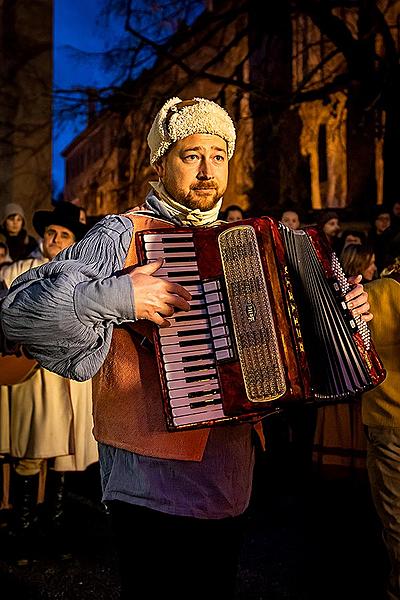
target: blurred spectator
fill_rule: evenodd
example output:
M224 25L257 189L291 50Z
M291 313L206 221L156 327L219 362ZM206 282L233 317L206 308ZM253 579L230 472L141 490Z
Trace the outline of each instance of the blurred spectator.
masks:
M10 257L14 261L26 258L37 248L37 241L33 237L29 235L25 229L25 217L23 209L19 204L13 203L9 203L4 206L1 213L1 232L5 237L5 241L8 247Z
M340 256L340 262L346 274L351 274L356 275L361 274L363 278L362 283L368 282L376 278L377 272L374 251L372 247L360 244L348 244L343 250Z
M393 203L391 213L391 219L392 223L391 226L392 230L396 233L400 233L400 200L398 200Z
M13 261L11 261L11 257L9 255L8 248L6 243L0 240L0 266L3 265L9 264Z
M372 216L372 226L368 236L368 241L374 250L377 269L380 274L383 268L392 263L394 258L393 251L390 247L394 236L391 227L391 217L390 210L383 205L375 206L374 208Z
M335 211L327 210L320 214L317 220L317 225L319 229L323 232L328 242L333 249L337 251L338 241L338 236L341 229L339 219L339 215Z
M225 221L229 222L233 222L242 220L246 218L243 210L240 206L236 205L229 205L225 210L222 217Z
M362 395L362 418L367 434L367 467L373 500L383 528L383 538L390 562L390 574L388 579L387 596L388 600L398 600L400 596L400 264L388 266L389 276L371 282L366 288L374 318L371 322L371 333L378 353L388 374L385 381L375 388Z
M300 220L299 215L296 211L292 210L285 210L282 214L281 218L281 222L291 229L296 230L300 228Z
M360 230L354 229L344 229L341 233L338 241L338 245L337 249L338 255L342 252L347 245L352 244L359 244L357 245L365 244L367 237L365 232Z

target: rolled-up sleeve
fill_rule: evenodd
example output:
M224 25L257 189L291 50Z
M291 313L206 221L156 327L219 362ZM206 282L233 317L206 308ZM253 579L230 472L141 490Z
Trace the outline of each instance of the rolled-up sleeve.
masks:
M2 325L5 335L9 340L23 344L42 366L63 376L81 381L92 377L100 367L108 352L114 325L135 320L133 291L130 276L118 274L123 266L132 236L132 223L125 217L109 216L93 227L84 239L58 255L56 259L40 267L31 269L16 279L2 305Z

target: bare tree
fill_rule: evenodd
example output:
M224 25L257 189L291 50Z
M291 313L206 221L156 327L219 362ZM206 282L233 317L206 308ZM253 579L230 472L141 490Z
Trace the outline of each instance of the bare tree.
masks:
M385 166L385 197L390 198L397 186L395 158L396 139L399 123L399 62L395 36L399 35L388 17L400 9L398 0L290 0L268 4L269 19L260 19L260 4L254 0L217 0L213 2L178 0L152 2L125 0L105 0L102 15L102 26L107 26L116 15L123 18L124 28L119 39L103 56L103 65L114 73L105 87L96 90L96 101L99 107L125 111L142 108L147 93L151 94L144 117L150 116L165 96L209 83L216 98L223 101L227 90L236 95L238 104L246 95L256 122L254 175L259 191L266 185L277 203L281 192L275 159L285 138L285 128L292 119L292 126L299 128L298 118L289 109L316 100L330 103L332 94L344 89L347 95L349 168L353 175L349 191L350 199L360 198L362 185L357 181L357 168L367 160L372 164L374 141L377 136L384 138ZM316 43L322 48L319 59L305 63L301 78L293 79L293 20L297 15L311 23L318 34L317 42L304 36L303 56L313 51ZM81 101L86 90L56 90L60 113L79 112L86 103ZM163 83L157 92L154 84L155 77ZM296 176L306 167L299 162ZM262 208L261 196L253 201ZM137 173L143 165L136 160ZM243 51L234 53L240 46Z

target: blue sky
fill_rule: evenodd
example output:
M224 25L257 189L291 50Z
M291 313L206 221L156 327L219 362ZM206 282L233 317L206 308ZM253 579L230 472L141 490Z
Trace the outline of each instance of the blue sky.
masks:
M114 73L105 71L101 64L101 52L108 48L123 31L123 20L115 18L108 28L99 27L100 12L103 4L100 0L55 0L54 7L54 85L56 89L64 89L72 87L93 87L106 85L112 81ZM62 190L64 179L64 164L60 153L85 126L85 121L83 117L60 122L55 112L53 127L53 178L55 185L55 194Z
M103 52L132 40L124 31L124 17L114 16L106 21L100 16L105 0L54 0L54 87L56 91L87 87L105 87L114 82L119 63L112 63L115 67L106 69L103 64ZM53 128L53 179L55 187L52 195L57 196L64 186L64 161L61 155L62 150L85 128L86 123L85 102L81 103L82 109L79 116L59 119L57 109L58 103L56 94ZM144 7L153 11L152 26L148 20L141 23L146 22L146 35L152 35L159 39L169 35L173 32L165 21L162 27L159 20L159 11L154 9L155 5L149 5L147 0L135 0L135 8ZM200 0L194 0L190 5L190 15L186 15L187 21L192 21L204 7ZM62 95L66 98L71 98L66 94ZM172 11L175 5L171 3Z

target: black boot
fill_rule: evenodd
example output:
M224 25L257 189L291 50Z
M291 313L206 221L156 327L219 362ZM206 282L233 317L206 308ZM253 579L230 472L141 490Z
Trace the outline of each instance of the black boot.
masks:
M66 560L71 558L69 539L65 522L65 498L66 494L65 481L65 473L52 470L48 470L48 476L46 494L46 517L50 544L52 551L59 559Z
M37 514L37 503L38 483L39 475L22 476L15 473L14 481L15 483L15 498L14 502L16 518L14 534L15 542L15 560L19 566L26 565L33 561L39 549L40 544Z

